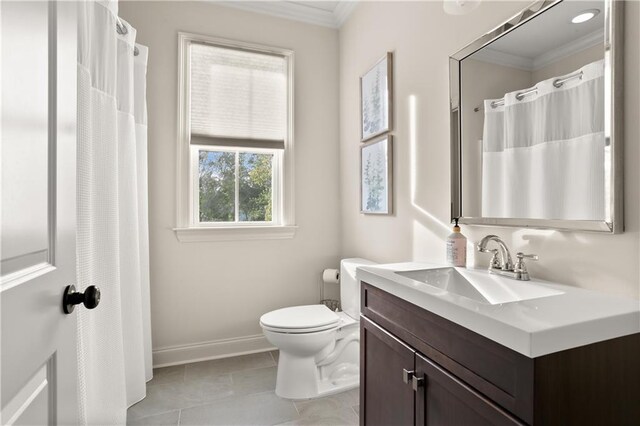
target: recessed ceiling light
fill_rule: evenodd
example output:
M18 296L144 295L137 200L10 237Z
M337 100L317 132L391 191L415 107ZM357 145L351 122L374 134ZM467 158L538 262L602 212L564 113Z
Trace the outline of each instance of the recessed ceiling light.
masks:
M589 21L601 12L597 9L589 9L591 10L586 10L579 13L579 14L572 18L571 22L575 24L583 23Z

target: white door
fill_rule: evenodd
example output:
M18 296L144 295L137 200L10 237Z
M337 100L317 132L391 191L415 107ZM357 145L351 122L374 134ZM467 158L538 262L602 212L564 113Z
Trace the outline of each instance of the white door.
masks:
M76 275L75 242L75 204L77 19L76 4L71 2L0 1L1 71L1 261L0 306L1 312L1 358L0 365L1 397L0 424L27 424L31 425L76 424L78 417L76 335L76 314L63 314L62 303L63 291L67 285L74 284Z

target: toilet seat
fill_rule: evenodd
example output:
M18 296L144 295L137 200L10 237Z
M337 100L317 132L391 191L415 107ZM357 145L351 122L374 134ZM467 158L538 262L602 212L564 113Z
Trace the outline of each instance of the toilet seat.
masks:
M306 305L283 308L273 311L263 315L260 320L260 324L264 329L281 333L311 333L323 331L339 327L341 319L339 316L324 305Z

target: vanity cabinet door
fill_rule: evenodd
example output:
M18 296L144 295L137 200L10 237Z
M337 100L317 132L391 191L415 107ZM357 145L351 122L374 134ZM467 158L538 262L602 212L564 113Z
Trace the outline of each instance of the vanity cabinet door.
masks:
M389 426L414 425L415 417L414 392L411 385L410 377L403 376L403 370L410 372L414 370L415 351L369 320L361 318L361 377L360 398L361 402L360 419L361 425L373 426L378 425ZM404 379L409 379L407 384Z
M473 389L424 356L416 353L416 375L418 379L422 378L416 392L416 425L443 426L455 425L476 426L525 425L510 415Z

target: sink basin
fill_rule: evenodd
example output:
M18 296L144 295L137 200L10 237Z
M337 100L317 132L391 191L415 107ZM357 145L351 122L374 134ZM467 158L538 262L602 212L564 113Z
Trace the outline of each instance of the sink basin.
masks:
M401 271L394 272L406 278L467 298L483 303L496 304L515 302L563 294L563 292L531 281L520 281L505 277L490 274L485 271L449 267L441 268Z

